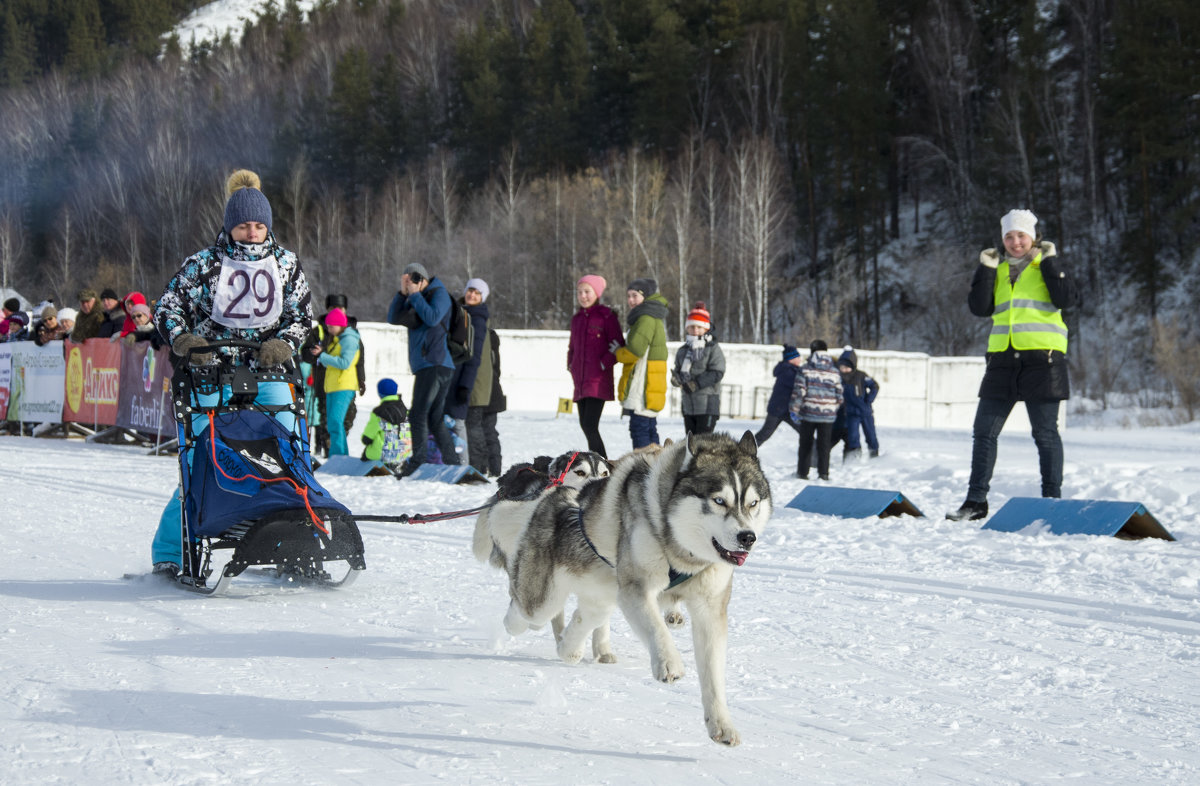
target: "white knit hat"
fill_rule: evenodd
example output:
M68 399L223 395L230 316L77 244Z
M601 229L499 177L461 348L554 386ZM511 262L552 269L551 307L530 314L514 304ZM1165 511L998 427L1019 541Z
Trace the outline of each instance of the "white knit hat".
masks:
M1011 231L1019 231L1027 235L1031 238L1037 238L1036 227L1038 219L1031 211L1024 209L1012 209L1001 218L1002 236L1007 234Z
M481 295L481 302L486 302L491 290L485 280L478 278L473 278L468 280L464 288L463 294L465 295L467 289L476 289Z

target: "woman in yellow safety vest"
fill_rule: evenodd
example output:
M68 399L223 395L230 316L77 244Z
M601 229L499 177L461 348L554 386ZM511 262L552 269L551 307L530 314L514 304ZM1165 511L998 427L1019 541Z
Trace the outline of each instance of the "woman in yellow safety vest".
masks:
M327 335L327 346L316 346L311 349L314 360L326 368L324 386L326 401L327 427L330 437L329 455L348 455L348 451L345 416L358 388L357 360L361 347L361 340L355 328L351 326L344 310L340 308L332 308L324 319Z
M992 319L986 357L986 368L974 423L971 471L966 500L959 509L946 515L951 520L977 520L988 516L987 495L997 455L998 436L1017 401L1024 401L1038 452L1042 497L1061 497L1063 451L1057 423L1061 402L1070 396L1067 362L1068 330L1060 312L1078 303L1078 288L1051 242L1042 241L1036 230L1037 218L1030 210L1013 209L1001 219L1004 253L992 247L981 252L967 299L971 314Z

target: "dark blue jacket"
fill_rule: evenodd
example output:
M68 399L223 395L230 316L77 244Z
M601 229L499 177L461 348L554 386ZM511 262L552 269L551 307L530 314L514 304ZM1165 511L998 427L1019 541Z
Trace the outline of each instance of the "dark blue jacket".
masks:
M872 414L872 404L879 392L879 387L877 382L863 371L857 369L857 357L853 350L847 350L839 357L838 365L849 365L852 372L842 374L844 404L847 414L856 415L860 417L866 417Z
M451 297L438 277L431 277L425 291L406 296L398 291L388 310L388 323L408 326L408 352L410 368L413 373L436 366L453 369L454 365L448 351L446 339L451 302ZM415 313L416 320L411 320L414 314L405 314L410 311Z
M767 406L767 414L786 420L789 416L789 403L793 388L796 374L800 368L785 360L778 362L773 371L775 382Z

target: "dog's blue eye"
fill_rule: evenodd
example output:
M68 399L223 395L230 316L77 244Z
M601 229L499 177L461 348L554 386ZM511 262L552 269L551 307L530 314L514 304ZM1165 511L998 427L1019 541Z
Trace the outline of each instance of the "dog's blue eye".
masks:
M713 500L714 503L721 506L725 506L726 504L725 500L721 497L714 497Z
M757 500L752 500L748 502L748 507L754 507L758 504L758 500L756 499Z

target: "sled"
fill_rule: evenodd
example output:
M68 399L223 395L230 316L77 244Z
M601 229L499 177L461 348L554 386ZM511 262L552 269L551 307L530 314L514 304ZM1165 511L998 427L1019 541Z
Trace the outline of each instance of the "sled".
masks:
M258 350L258 343L225 339L194 349L177 363L172 380L172 402L178 433L180 477L179 493L183 570L173 579L186 590L213 596L225 590L230 580L252 567L311 584L330 587L348 586L365 567L363 542L353 515L314 478L298 370L290 362L284 371L258 372L219 353L217 365L192 366L189 355L226 347ZM260 385L281 382L270 387L275 397L288 400L275 404L259 401ZM329 570L331 564L344 563L345 572L336 578Z

